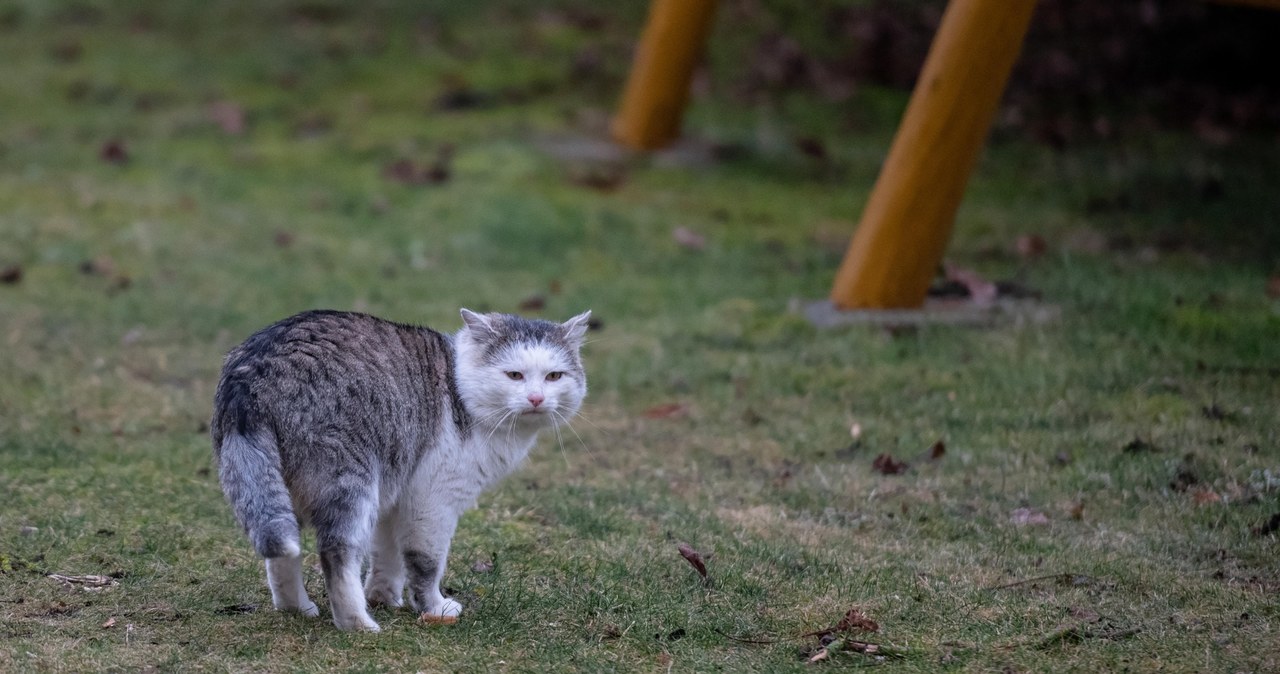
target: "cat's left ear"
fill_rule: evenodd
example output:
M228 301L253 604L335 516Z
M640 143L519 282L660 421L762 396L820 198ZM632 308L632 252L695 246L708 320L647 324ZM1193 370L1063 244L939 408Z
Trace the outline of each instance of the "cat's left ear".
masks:
M561 326L567 340L580 345L589 327L589 320L592 312L588 310L564 322Z
M473 333L478 336L489 334L493 334L496 332L488 317L471 311L465 308L461 308L460 314L466 327Z

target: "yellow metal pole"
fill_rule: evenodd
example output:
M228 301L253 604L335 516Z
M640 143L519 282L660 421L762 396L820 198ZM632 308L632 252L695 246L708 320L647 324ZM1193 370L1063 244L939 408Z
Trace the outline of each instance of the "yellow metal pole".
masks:
M638 45L630 75L624 91L619 111L610 126L614 139L629 147L642 150L656 149L669 143L677 138L694 68L703 49L714 15L716 0L653 0L647 24Z
M834 282L831 299L838 308L908 308L922 306L930 282L943 255L958 205L991 123L1008 76L1019 53L1035 6L1035 0L950 0L889 153Z

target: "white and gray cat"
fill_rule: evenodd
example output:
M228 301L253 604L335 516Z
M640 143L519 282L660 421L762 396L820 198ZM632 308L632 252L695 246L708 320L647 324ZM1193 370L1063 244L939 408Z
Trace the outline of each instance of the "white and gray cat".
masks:
M216 394L211 432L222 488L258 554L264 557L274 607L316 617L318 610L303 588L300 525L315 527L317 546L335 625L342 630L380 630L366 608L368 603L401 606L407 588L409 606L423 615L446 618L460 614L462 604L441 594L440 585L459 515L474 505L479 494L515 469L528 454L540 430L566 423L579 409L588 387L579 353L588 324L589 310L561 324L502 314L478 314L462 309L463 328L451 335L354 313L315 310L294 316L258 331L227 355ZM359 573L367 557L370 567L362 585Z

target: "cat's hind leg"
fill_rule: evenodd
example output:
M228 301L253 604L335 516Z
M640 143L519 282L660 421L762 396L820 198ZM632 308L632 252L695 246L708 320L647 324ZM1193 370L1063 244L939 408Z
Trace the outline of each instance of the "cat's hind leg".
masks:
M300 553L298 556L270 558L265 560L266 572L274 607L282 611L296 611L308 617L315 617L319 615L319 609L307 594L302 573L302 557Z
M370 566L364 587L365 596L369 604L399 607L403 605L403 595L405 583L405 570L400 542L398 538L402 520L399 508L394 508L380 517L375 529L370 559Z
M458 515L452 508L431 504L418 504L412 516L412 527L407 533L403 555L407 572L410 606L420 614L436 617L457 617L464 607L454 599L443 596L440 587L445 570L450 543L456 528Z
M358 480L343 479L326 489L325 498L317 499L310 519L317 531L317 547L326 583L334 623L340 630L356 630L379 631L379 626L369 615L360 577L360 569L368 552L377 516L376 486L372 491L367 483L359 485Z

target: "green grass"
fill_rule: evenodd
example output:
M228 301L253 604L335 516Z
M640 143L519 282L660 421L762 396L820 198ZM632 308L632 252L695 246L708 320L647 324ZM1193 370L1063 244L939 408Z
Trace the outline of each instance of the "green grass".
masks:
M97 3L24 3L0 7L0 266L21 265L23 280L0 291L0 670L471 671L793 671L885 664L899 670L1268 671L1280 667L1277 538L1250 533L1280 509L1280 307L1262 291L1277 262L1276 139L1245 139L1221 149L1155 131L1055 152L999 131L970 188L948 256L993 277L1017 277L1063 311L1056 323L982 328L815 330L787 309L793 298L824 297L905 98L869 89L847 104L793 97L766 109L745 105L720 81L690 109L689 135L745 145L748 156L707 166L635 160L616 192L593 192L570 181L575 167L538 149L612 107L642 13L639 2L587 30L568 11L492 1L462 11L447 3L299 3L132 3L127 10L93 11ZM329 622L273 613L260 564L235 526L212 473L206 422L222 353L258 327L307 307L352 309L453 330L459 307L512 311L528 296L546 296L545 316L561 319L589 307L605 322L585 351L593 391L575 433L546 438L527 466L462 520L445 582L469 608L455 627L423 627L407 612L378 611L381 635L339 634ZM855 606L881 625L864 638L904 653L885 661L845 652L810 666L815 637ZM445 142L457 148L448 183L413 188L383 178L383 166L401 157L428 162ZM536 91L490 108L445 113L432 103L460 81L482 92ZM246 134L229 137L207 118L212 100L244 106ZM743 37L722 24L713 70L730 76ZM117 585L97 592L63 588L48 573L113 575ZM833 159L819 166L788 146L793 135L822 138ZM1019 233L1043 235L1051 252L1030 262L1011 252ZM593 78L570 78L575 53L593 45L603 55ZM683 541L710 555L705 584L675 549ZM879 475L870 465L884 451L912 463L905 475ZM670 236L681 225L707 235L704 251L682 249ZM130 161L114 166L97 158L104 141L123 140ZM1045 525L1012 522L1019 507L1045 514ZM646 409L680 403L684 414L653 420ZM324 592L311 554L307 581L314 596ZM1137 437L1159 451L1123 451ZM925 458L939 438L946 456Z

